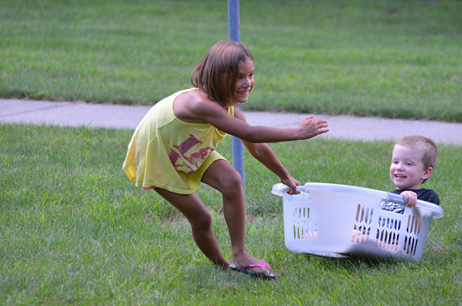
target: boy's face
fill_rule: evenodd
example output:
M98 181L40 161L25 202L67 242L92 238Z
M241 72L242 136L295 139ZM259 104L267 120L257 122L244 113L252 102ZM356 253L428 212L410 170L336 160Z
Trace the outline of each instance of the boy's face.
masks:
M420 189L423 181L429 178L433 171L431 167L425 169L422 160L422 154L416 150L396 144L394 147L392 155L392 160L389 171L391 179L397 189Z

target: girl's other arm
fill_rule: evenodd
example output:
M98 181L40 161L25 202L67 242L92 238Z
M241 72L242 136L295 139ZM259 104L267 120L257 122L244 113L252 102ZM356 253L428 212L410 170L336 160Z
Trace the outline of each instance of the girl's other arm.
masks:
M254 158L255 158L265 166L279 177L281 182L282 183L291 188L291 194L297 194L296 187L302 185L299 181L292 177L285 167L283 165L277 156L267 143L254 143L244 140L242 140L244 144ZM236 117L244 122L247 121L240 110L235 114Z
M297 194L300 193L296 191L296 186L300 186L301 184L299 181L292 177L285 167L283 165L277 156L267 143L254 143L243 141L246 147L254 158L255 158L259 161L266 167L274 173L280 178L280 182L291 188L291 194Z

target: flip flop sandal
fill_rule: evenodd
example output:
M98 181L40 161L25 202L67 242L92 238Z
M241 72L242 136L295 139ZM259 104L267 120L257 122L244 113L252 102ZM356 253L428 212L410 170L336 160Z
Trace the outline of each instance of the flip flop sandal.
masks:
M261 278L269 280L272 280L276 278L274 274L267 270L266 272L256 272L251 270L251 268L256 267L266 268L267 263L263 260L263 264L253 264L245 266L241 268L237 267L233 264L229 265L229 268L234 271L246 274L256 278Z

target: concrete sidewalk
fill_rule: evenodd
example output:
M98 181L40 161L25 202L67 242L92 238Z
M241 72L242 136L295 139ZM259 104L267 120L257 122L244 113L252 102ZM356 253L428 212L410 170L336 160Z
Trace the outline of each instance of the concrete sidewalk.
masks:
M45 124L65 126L76 126L99 127L121 129L134 129L151 106L135 106L94 104L67 102L50 102L26 100L0 99L0 122L11 123L22 123ZM462 123L451 123L431 121L403 120L345 116L330 116L322 115L315 115L315 118L328 120L330 132L319 137L370 141L377 140L395 140L404 136L413 135L423 135L438 143L462 145ZM295 127L309 114L299 114L256 112L245 112L246 118L251 125L263 125L275 127Z

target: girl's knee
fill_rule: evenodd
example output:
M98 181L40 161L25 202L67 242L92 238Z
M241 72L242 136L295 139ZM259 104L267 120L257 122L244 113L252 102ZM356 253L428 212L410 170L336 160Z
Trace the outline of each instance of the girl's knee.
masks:
M204 211L199 214L195 215L190 221L192 229L195 230L209 230L212 226L212 216L210 212L208 211Z
M205 174L202 181L211 186L219 191L224 194L231 192L243 192L242 185L242 180L240 175L238 171L231 166L227 161L222 160L218 160L211 165Z
M221 189L225 192L235 191L239 191L242 187L242 180L240 175L238 171L234 171L227 173L227 174L223 179L221 183L222 187Z

